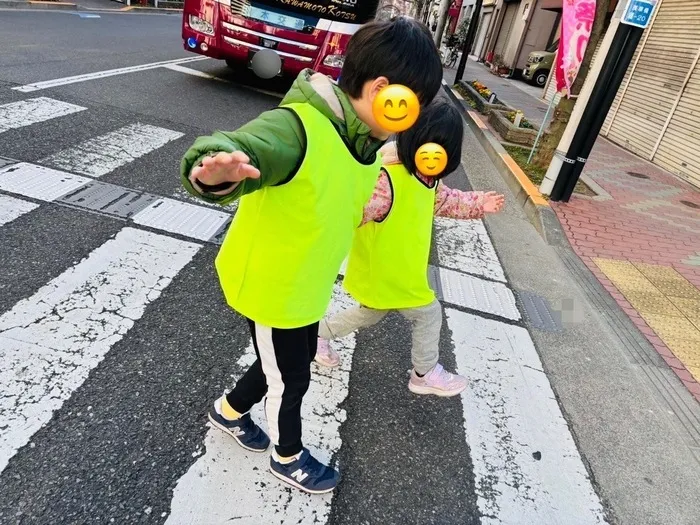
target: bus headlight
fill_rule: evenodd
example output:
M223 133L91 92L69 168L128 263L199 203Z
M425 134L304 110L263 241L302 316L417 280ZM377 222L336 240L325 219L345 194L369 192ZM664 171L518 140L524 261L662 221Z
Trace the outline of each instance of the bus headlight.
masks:
M189 26L194 30L201 33L208 35L214 35L214 27L208 22L200 18L193 15L189 15Z
M331 54L333 55L327 55L322 63L326 66L340 68L342 68L344 63L344 55Z

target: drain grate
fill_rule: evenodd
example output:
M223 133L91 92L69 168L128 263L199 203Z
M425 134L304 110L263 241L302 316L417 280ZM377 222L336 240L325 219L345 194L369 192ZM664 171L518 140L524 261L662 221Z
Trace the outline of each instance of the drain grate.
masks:
M649 177L648 175L636 172L628 171L627 174L633 177L641 179L649 179Z
M685 206L695 209L700 209L700 205L694 202L683 200L682 200L679 202Z
M123 218L129 218L145 208L156 200L156 196L150 195L101 182L93 181L58 199L58 202L92 210Z

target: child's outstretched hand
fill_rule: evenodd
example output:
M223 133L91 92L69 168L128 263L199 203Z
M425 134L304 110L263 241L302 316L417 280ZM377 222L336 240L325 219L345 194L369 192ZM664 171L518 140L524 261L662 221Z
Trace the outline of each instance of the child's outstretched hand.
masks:
M504 195L493 192L487 192L484 197L484 201L483 208L485 213L495 213L500 212L503 208L505 203L505 199Z
M248 178L259 178L260 174L259 170L249 164L250 158L242 152L239 151L232 153L221 152L212 157L207 157L202 161L202 165L192 169L190 175L193 178L208 186L215 186L227 182L236 183Z

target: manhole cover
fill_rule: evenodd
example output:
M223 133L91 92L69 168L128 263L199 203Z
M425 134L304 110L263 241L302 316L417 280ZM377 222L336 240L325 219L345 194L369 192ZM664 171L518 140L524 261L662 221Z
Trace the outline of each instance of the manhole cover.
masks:
M700 205L691 201L681 200L680 203L688 207L695 209L700 209Z
M628 171L627 174L633 177L641 179L649 179L649 176L641 173L636 172L632 172Z

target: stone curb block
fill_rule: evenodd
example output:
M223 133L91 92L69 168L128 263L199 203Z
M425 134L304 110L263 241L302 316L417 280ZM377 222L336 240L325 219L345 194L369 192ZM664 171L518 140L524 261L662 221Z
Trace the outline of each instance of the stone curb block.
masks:
M51 1L35 1L31 0L29 1L23 0L0 0L0 8L13 8L36 9L74 10L78 10L78 5L74 3Z
M482 120L478 114L465 104L461 102L464 98L444 83L443 87L454 104L463 111L468 126L472 130L496 168L515 196L518 204L525 212L528 218L549 245L569 245L555 213L538 190L504 148Z

